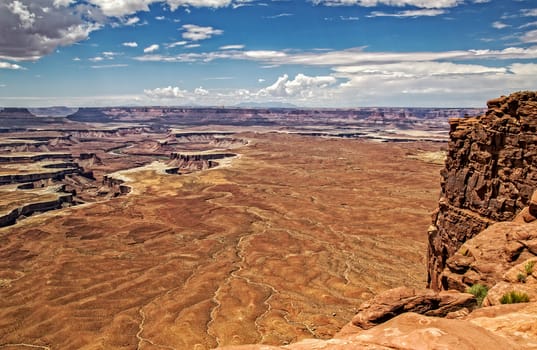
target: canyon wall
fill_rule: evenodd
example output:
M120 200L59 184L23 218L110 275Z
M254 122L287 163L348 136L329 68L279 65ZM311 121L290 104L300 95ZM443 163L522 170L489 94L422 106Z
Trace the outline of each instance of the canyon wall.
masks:
M433 215L433 225L429 228L428 271L428 286L434 290L447 289L447 282L440 276L445 267L447 259L455 254L462 244L495 222L511 220L529 203L533 192L537 187L537 92L520 92L488 101L488 109L485 115L477 117L450 119L450 139L445 167L442 172L441 193L438 208Z

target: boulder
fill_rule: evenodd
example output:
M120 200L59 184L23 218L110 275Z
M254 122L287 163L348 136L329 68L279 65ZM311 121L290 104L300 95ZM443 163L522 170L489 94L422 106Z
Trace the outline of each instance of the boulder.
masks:
M454 291L444 291L439 293L429 289L417 289L405 287L399 287L381 293L361 305L351 323L360 329L369 329L376 325L384 322L402 313L409 312L413 312L426 315L439 316L444 316L464 308L468 309L473 309L477 304L475 297L471 294L461 293Z

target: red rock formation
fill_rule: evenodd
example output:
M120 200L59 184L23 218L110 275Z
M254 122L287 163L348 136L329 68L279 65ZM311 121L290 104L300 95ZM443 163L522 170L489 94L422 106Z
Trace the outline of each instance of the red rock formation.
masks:
M537 184L537 92L521 92L489 101L487 114L474 118L452 119L448 153L445 168L442 172L441 195L439 206L433 218L433 224L429 230L428 273L428 285L434 289L445 289L449 287L446 281L442 281L441 275L449 259L461 245L494 222L511 220L530 202L530 198Z

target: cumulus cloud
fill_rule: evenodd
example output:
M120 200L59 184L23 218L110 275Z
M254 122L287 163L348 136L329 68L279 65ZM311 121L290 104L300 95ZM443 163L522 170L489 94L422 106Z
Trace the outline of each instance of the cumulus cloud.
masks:
M138 47L138 46L137 42L125 42L121 44L124 46L134 48Z
M100 8L100 9L106 16L113 17L121 17L127 15L133 14L140 11L149 11L149 5L156 1L152 0L128 0L130 1L122 0L89 0L89 4L90 3Z
M298 74L293 80L289 79L289 75L285 74L279 77L275 83L267 87L260 90L258 94L262 96L287 97L301 96L302 97L312 97L317 89L323 89L336 83L336 78L329 76L307 76L303 74Z
M167 86L169 87L150 89L145 89L144 92L147 97L154 99L170 99L183 98L187 94L187 90L182 90L178 87Z
M203 7L207 7L216 8L225 7L229 6L232 2L231 0L166 0L166 2L170 7L172 11L175 11L178 7L182 6Z
M11 3L7 5L8 11L9 10L15 15L19 17L20 21L20 26L23 28L28 29L32 27L35 20L35 14L29 11L28 7L19 1L16 0Z
M36 60L55 51L58 47L69 46L88 39L91 33L102 28L112 20L112 24L129 25L140 24L140 18L132 15L142 11L149 11L152 4L160 4L167 5L173 11L182 6L218 8L229 6L235 3L242 4L245 0L94 0L78 1L74 0L5 0L0 2L0 55L0 59L11 60ZM194 41L205 39L215 35L223 34L221 30L205 27L192 26L184 28L186 39Z
M71 5L71 4L75 2L75 0L54 0L53 2L53 6L57 8L62 7L67 7Z
M40 0L16 0L8 2L4 1L0 2L0 52L0 58L17 61L22 60L36 60L55 51L59 46L68 46L87 39L91 32L100 29L103 25L90 18L85 11L88 9L85 5L78 5L73 8L67 6L72 2L66 1Z
M219 29L215 29L210 26L205 27L192 24L186 24L181 27L184 31L182 35L183 38L189 40L194 41L198 41L208 39L216 35L220 35L224 32Z
M143 49L144 53L152 53L158 50L159 50L160 46L157 44L153 44Z
M203 87L199 87L195 89L194 92L197 95L205 96L209 94L209 91L203 88Z

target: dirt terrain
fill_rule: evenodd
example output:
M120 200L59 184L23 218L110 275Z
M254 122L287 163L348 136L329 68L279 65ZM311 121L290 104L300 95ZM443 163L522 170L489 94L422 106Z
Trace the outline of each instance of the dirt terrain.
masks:
M240 156L219 161L220 167L180 175L165 173L166 164L154 158L143 158L142 167L120 172L120 178L133 189L128 195L35 215L0 230L0 349L207 349L223 345L258 343L281 345L307 338L329 338L351 319L360 303L376 293L398 285L423 286L425 282L426 229L430 221L430 213L437 205L440 164L426 160L442 146L438 143L389 143L271 133L245 133L234 136L249 143L234 144L232 151ZM106 154L119 160L124 154Z

